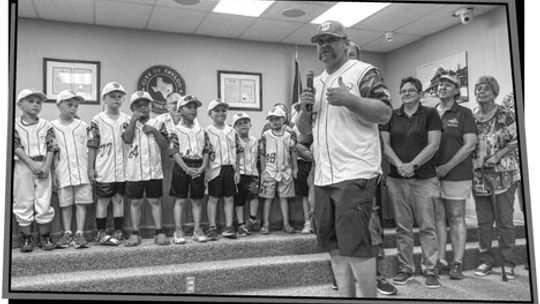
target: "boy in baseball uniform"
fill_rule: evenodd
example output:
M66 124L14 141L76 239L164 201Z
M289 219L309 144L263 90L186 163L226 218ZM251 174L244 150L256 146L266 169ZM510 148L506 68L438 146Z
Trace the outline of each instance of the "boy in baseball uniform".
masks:
M42 107L42 102L48 98L41 92L31 89L24 89L18 94L17 105L23 114L15 119L14 144L13 210L21 235L21 244L20 251L25 252L30 252L34 249L31 232L31 226L34 220L38 223L41 240L40 244L43 250L53 250L54 246L49 238L50 225L55 213L50 203L52 189L50 169L54 154L58 149L58 147L52 125L48 121L38 117Z
M120 111L120 107L125 99L126 92L123 86L117 82L110 82L105 85L102 91L102 99L105 105L105 111L95 115L89 126L87 147L89 148L88 159L88 176L90 181L95 184L95 189L97 198L96 217L97 232L95 241L102 245L108 245L117 246L123 238L122 231L124 216L124 200L125 189L124 164L126 156L126 148L122 139L122 134L129 124L130 119L128 115ZM107 207L112 200L115 233L111 236L105 230L107 215Z
M274 198L277 189L280 200L280 206L283 218L283 231L286 233L295 233L295 229L290 225L289 221L288 198L295 197L294 180L297 176L297 160L296 147L297 141L295 133L284 127L284 123L286 114L280 107L274 107L268 112L267 119L271 125L271 129L264 132L260 141L259 150L261 166L261 182L259 196L265 198L263 213L263 226L260 233L266 234L270 234L270 218L271 204Z
M133 230L125 245L129 247L139 245L141 241L139 229L143 197L145 193L152 210L152 215L156 229L154 242L159 245L169 245L170 243L162 228L162 210L161 205L163 173L161 163L161 149L168 149L168 133L165 125L150 117L152 98L148 92L142 91L137 91L130 96L130 108L133 112L129 125L121 136L128 147L125 165L126 197L131 199L130 211L132 220Z
M84 102L84 98L73 91L69 90L64 90L59 93L56 100L59 113L59 118L51 122L53 127L58 144L59 150L54 159L55 177L58 189L58 197L62 215L62 219L64 231L62 238L56 242L56 248L66 248L72 245L76 248L87 248L88 244L83 234L86 216L86 205L93 203L92 188L87 175L87 158L88 150L86 146L87 140L87 124L83 121L75 117L80 103ZM73 203L76 207L76 234L73 236L71 229L73 210Z
M186 243L185 234L182 227L183 210L189 196L192 206L192 213L194 224L193 239L198 242L206 242L208 239L202 230L200 225L202 212L202 208L205 191L204 170L208 162L209 142L207 135L196 121L197 111L202 104L197 97L190 95L186 95L179 100L178 105L178 110L182 117L181 122L171 132L170 154L174 160L174 164L170 195L175 196L174 215L174 219L176 228L173 238L174 244L182 244Z
M251 128L251 119L247 113L239 112L233 116L233 125L238 135L238 149L237 151L238 169L240 176L240 182L237 187L238 191L234 197L234 201L238 224L237 236L241 237L249 235L255 223L259 202L258 194L259 186L259 175L257 167L258 147L258 141L255 137L248 135ZM246 225L244 225L244 204L249 200L250 208L250 216Z
M219 99L215 99L209 102L208 113L214 123L205 129L210 142L210 147L209 162L206 173L206 177L208 182L208 192L209 196L208 205L208 217L210 226L207 235L210 240L218 240L216 227L217 205L220 197L224 197L224 206L226 226L222 234L223 237L232 238L236 238L236 233L233 226L234 200L236 185L240 178L236 169L237 165L236 152L237 147L236 132L233 128L225 123L229 106L227 103Z

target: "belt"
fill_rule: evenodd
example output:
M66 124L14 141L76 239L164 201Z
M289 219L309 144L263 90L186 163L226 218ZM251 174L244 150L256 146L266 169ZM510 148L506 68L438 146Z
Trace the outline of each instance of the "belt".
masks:
M32 159L34 161L45 161L46 157L42 155L37 155L39 156L31 156L30 159Z

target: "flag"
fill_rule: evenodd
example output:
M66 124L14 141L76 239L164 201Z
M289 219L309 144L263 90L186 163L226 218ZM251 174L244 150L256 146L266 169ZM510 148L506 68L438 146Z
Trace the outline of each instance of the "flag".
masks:
M292 105L300 101L300 95L302 92L302 82L299 70L299 64L297 59L295 56L295 64L294 81L293 86Z

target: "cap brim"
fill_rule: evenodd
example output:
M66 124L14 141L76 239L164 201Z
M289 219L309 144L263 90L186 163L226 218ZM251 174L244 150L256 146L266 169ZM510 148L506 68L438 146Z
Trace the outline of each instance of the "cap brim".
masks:
M60 102L68 100L73 99L77 99L80 103L81 101L81 103L85 101L85 99L81 96L76 95L69 98L66 98L56 102L58 103L56 104L62 103Z
M451 82L457 86L459 86L459 83L454 79L450 77L444 75L439 77L439 81L443 80L443 79L448 81Z
M220 106L224 106L227 110L230 107L229 104L225 103L220 103L216 105L210 109L208 110L211 111Z
M19 99L18 102L22 100L23 99L27 98L31 96L38 96L44 101L48 100L47 99L47 96L44 94L40 92L34 92L30 94L29 94L24 97Z
M126 94L128 93L123 90L119 89L116 89L114 90L102 93L102 97L103 97L108 94L115 92L120 92L124 94Z
M141 100L143 100L147 101L151 103L154 101L145 97L141 97L139 98L138 98L132 101L131 104L132 105L137 102Z
M342 36L334 33L320 33L315 35L311 38L311 42L315 44L318 39L318 38L325 35L332 36L340 38L346 38L346 36Z
M240 118L239 118L233 122L233 126L235 126L239 121L243 120L247 120L251 122L251 119L248 117L242 117Z

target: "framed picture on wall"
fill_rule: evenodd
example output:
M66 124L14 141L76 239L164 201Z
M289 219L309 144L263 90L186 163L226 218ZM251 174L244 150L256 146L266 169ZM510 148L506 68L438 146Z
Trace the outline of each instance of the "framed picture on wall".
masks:
M231 71L218 70L218 97L225 101L229 104L231 109L261 111L262 109L262 74L258 73Z
M67 89L72 90L79 94L85 98L84 104L99 104L100 88L100 61L94 61L70 60L63 59L43 58L43 84L44 92L47 97L47 102L56 102L56 98L59 92Z

